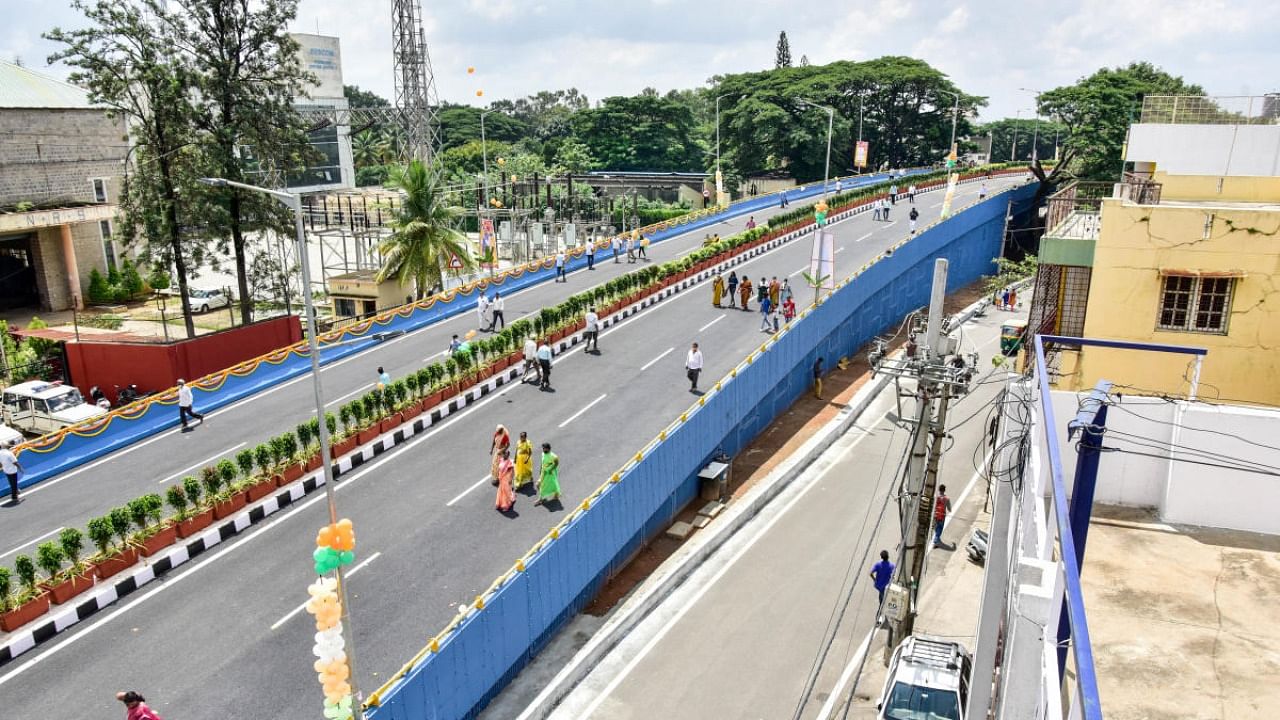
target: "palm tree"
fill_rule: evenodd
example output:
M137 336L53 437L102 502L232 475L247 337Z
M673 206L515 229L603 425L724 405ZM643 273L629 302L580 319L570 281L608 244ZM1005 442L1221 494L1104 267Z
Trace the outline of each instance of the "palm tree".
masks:
M385 134L371 129L367 129L353 136L352 141L353 157L355 164L363 167L383 164L390 153L390 141Z
M391 277L397 279L402 287L414 282L416 297L420 298L434 287L442 286L445 269L455 276L466 270L474 270L475 263L468 249L467 237L458 229L462 209L447 205L439 168L415 159L407 165L393 168L387 186L403 192L403 199L390 226L393 233L378 245L383 264L376 278L379 283ZM458 258L463 268L449 268L452 258Z

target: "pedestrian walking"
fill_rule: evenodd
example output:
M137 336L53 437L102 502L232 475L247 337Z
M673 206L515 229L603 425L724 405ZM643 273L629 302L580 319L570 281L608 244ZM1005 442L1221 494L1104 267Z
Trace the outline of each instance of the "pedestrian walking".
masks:
M709 207L710 198L711 196L709 189L704 189L702 193L703 199L703 209Z
M779 208L786 208L788 205L788 199L785 191L779 193L780 203Z
M838 195L842 190L842 180L838 177L835 184L835 191Z
M792 321L796 315L796 308L792 297L787 297L783 303L783 310L784 320L788 322Z
M917 208L912 207L909 214L909 222L910 234L914 235L916 231L919 214Z
M539 500L534 505L543 505L548 502L558 500L561 492L559 480L559 457L552 451L550 443L543 442L540 471L540 481L538 485Z
M773 306L768 294L766 292L760 300L760 313L762 317L760 330L763 332L771 332L770 312Z
M770 318L772 322L773 330L774 335L780 331L779 319L779 307L771 302L770 313Z
M648 261L647 252L647 248L650 244L650 240L647 236L641 235L639 241L638 249L637 250L638 256L641 260Z
M776 276L771 278L768 288L768 292L771 302L772 307L776 310L780 306L781 300L781 285Z
M812 371L814 384L813 389L814 394L817 399L822 400L822 385L823 359L820 355L815 361Z
M755 228L756 224L753 216L749 216L749 218L745 226L747 230L751 230Z
M550 377L551 369L552 351L545 338L537 349L536 354L538 361L540 370L539 377L539 385L540 389L550 389Z
M743 311L749 311L749 305L752 289L751 283L748 277L744 275L741 279L740 288L740 297Z
M619 257L622 246L622 240L620 236L615 236L611 239L612 255L615 263L620 263L620 259Z
M987 187L984 181L980 186L979 196L979 200L985 199L987 192Z
M536 377L540 382L540 371L538 367L537 352L537 344L533 338L531 337L525 339L523 347L524 370L522 375L521 382L525 382L529 377L532 372Z
M457 334L453 334L450 342L448 350L449 355L452 356L458 352L462 346L462 342Z
M636 241L634 233L627 238L626 244L627 262L630 264L636 262L636 256L635 252L636 246Z
M727 287L729 303L729 308L736 308L736 300L739 281L735 271L731 271L726 283Z
M712 289L713 299L713 306L717 308L721 308L721 302L725 287L724 278L718 271L713 279Z
M878 221L882 219L883 212L882 205L880 200L874 200L873 203L873 220Z
M888 222L890 219L890 211L891 207L889 202L886 198L881 200L882 206L882 220Z
M178 392L178 401L181 425L184 429L188 429L188 417L196 418L202 425L204 420L204 415L195 411L193 393L189 386L181 378L177 380Z
M511 442L511 437L509 432L502 424L498 424L493 434L492 438L490 451L491 457L491 465L490 472L492 484L497 485L499 480L499 466L501 458L503 452L509 449Z
M490 303L490 309L491 317L488 329L491 333L498 328L500 322L502 328L505 328L505 320L504 313L505 303L499 292L495 292L494 297Z
M390 375L385 371L383 367L379 366L377 369L377 374L378 378L377 387L380 391L384 389L392 382Z
M495 509L502 513L510 512L514 505L516 500L514 488L514 464L510 458L510 451L503 448L497 467L498 474L496 483L497 489L495 503Z
M585 345L584 352L590 352L593 350L598 353L599 318L595 307L591 306L585 316L585 329L584 333Z
M1001 297L1001 301L1000 305L1001 309L1007 310L1010 309L1010 287L1005 287L1002 292Z
M1016 287L1011 287L1009 290L1008 300L1007 304L1010 311L1017 311L1017 292Z
M780 298L784 304L793 297L793 293L789 283L789 279L784 278L780 292Z
M916 191L916 185L912 184L908 186L907 194L908 200L910 204L914 204L914 202Z
M586 246L586 256L588 264L588 270L594 270L594 262L596 247L594 241L589 241Z
M947 516L951 510L951 500L946 494L946 485L939 485L937 494L934 501L934 547L943 547L942 538L941 538Z
M995 308L999 310L1003 309L1002 294L1004 293L999 289L993 290L992 302Z
M126 708L126 720L163 720L160 716L147 706L144 697L135 691L125 691L116 693L116 699L124 704Z
M527 437L527 432L521 430L518 442L516 446L514 488L518 490L527 484L533 483L532 466L533 447Z
M691 383L690 392L697 392L698 378L703 367L703 356L699 348L698 343L694 342L691 347L686 359L686 366L687 376Z
M476 309L478 321L478 330L487 330L490 324L487 318L489 307L489 301L487 295L482 292L477 299Z
M557 254L555 259L556 279L557 282L567 282L566 269L566 253L561 249Z
M885 592L891 582L895 566L889 559L889 554L887 550L880 550L880 561L873 566L869 575L873 580L873 584L878 594L878 606L883 606Z
M889 197L891 204L897 205L896 204L898 189L897 184L892 184L889 190Z
M10 438L0 449L0 469L5 475L8 481L10 492L10 504L15 505L21 502L19 494L19 480L23 469L13 450L18 441Z

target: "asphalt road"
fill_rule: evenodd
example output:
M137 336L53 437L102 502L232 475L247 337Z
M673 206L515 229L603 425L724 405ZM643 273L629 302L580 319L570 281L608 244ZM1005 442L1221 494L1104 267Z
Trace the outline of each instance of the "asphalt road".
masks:
M701 287L663 302L602 334L600 356L575 351L558 358L550 394L522 384L507 388L352 473L337 486L341 514L354 520L357 536L356 569L349 585L357 647L356 674L365 693L372 690L411 656L454 614L458 602L469 602L562 517L563 510L538 508L522 497L515 519L496 514L487 475L489 437L496 422L528 433L535 444L549 440L561 458L565 505L571 507L692 401L683 374L683 352L692 339L701 342L706 358L705 380L718 378L761 341L758 314L712 308L709 288ZM312 621L298 609L313 578L310 557L316 529L328 521L322 494L291 507L114 607L19 658L0 672L6 717L97 718L117 710L111 694L124 687L142 690L161 713L185 718L219 718L252 712L262 717L300 717L320 709L321 694L311 667ZM866 213L836 225L838 272L860 265L906 234L905 209L899 203L896 223L874 222ZM377 364L407 369L443 346L452 329L469 327L470 318L380 349L402 358L402 367L375 354L334 368L361 390ZM808 263L809 243L801 239L737 268L739 274L796 276ZM508 303L512 319L562 295L603 279L611 262L587 278L573 278L568 289L546 284ZM942 196L938 191L918 197L923 225L937 216ZM679 253L680 239L653 248L654 262ZM249 414L275 413L277 389ZM230 422L215 417L208 427L180 438L183 443ZM976 200L977 186L961 187L958 208ZM1016 181L988 182L992 191Z
M746 528L739 531L597 666L552 714L552 720L638 720L644 718L802 718L820 720L838 717L876 613L877 598L867 574L882 548L894 553L901 533L896 502L887 499L898 487L898 467L910 438L910 428L897 420L892 384L873 401L862 418ZM985 412L953 429L954 443L943 459L940 477L958 506L967 485L982 493L972 458L981 457ZM983 368L998 349L1000 325L1010 315L994 312L965 324L965 351L979 351ZM951 424L990 404L1004 385L991 381L952 405ZM968 528L959 524L945 528L944 541L960 545L959 552L930 549L925 577L942 562L967 562L962 548ZM816 663L828 637L834 637L824 662ZM859 686L859 694L876 695L880 687ZM880 642L867 663L881 663ZM815 667L817 671L810 693L803 692Z

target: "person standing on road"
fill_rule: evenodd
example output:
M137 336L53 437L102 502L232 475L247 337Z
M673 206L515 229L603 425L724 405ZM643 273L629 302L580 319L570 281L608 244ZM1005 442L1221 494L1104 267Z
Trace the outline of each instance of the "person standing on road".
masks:
M783 303L783 315L786 322L792 321L796 315L796 309L794 301L791 296L787 296Z
M1010 287L1007 301L1008 309L1016 312L1017 308L1017 292L1016 287Z
M912 207L909 214L909 225L910 233L913 237L916 231L919 214L917 208Z
M879 599L878 604L882 608L884 601L884 594L891 582L895 568L895 566L889 559L889 554L887 550L881 550L880 555L880 562L876 563L872 568L869 575L873 580L873 584L878 594Z
M177 382L178 390L178 401L181 425L184 429L188 428L188 417L196 418L202 425L204 420L204 415L195 411L193 406L194 404L193 392L183 379L179 378Z
M584 352L590 352L593 350L598 353L599 318L595 307L591 306L585 316L585 334L584 332L585 345Z
M792 290L789 284L789 278L784 278L780 291L779 298L785 306L787 301L791 300L793 296Z
M752 287L751 283L748 277L744 275L741 279L740 290L740 297L743 311L749 311L749 302L751 297Z
M947 516L951 510L951 500L946 494L946 485L939 485L937 494L934 503L934 547L943 547L942 538L941 538Z
M126 720L162 720L162 718L146 705L145 698L135 691L125 691L116 693L116 699L124 704L126 708Z
M874 200L872 204L873 208L873 221L878 221L882 219L883 212L882 207L882 200Z
M1010 309L1010 290L1008 286L1002 290L1001 297L1000 308L1006 310Z
M768 291L772 306L775 310L780 306L781 300L781 285L776 276L772 277L768 287Z
M729 303L729 308L736 308L736 295L739 284L739 280L736 274L736 271L731 271L726 283L727 287Z
M489 308L489 301L486 294L482 292L477 299L477 303L476 308L478 320L478 330L486 330L489 324L486 319Z
M378 380L377 387L380 391L384 389L392 382L390 375L385 371L383 367L379 366L377 369Z
M550 380L552 353L550 346L544 338L537 350L536 354L540 369L539 378L540 382L539 387L544 390L550 389Z
M500 322L502 328L505 328L504 308L505 304L500 292L495 292L494 298L490 304L491 314L491 321L488 329L492 332L498 327Z
M510 457L509 449L502 449L497 466L498 474L496 483L497 489L495 504L495 509L504 513L509 512L515 504L516 498L514 487L514 465Z
M889 202L886 198L881 200L882 206L882 220L886 222L890 221L890 213L891 207Z
M750 230L755 229L756 225L754 220L754 216L749 216L748 220L745 227L746 230Z
M548 502L558 500L561 492L559 480L559 457L552 451L550 443L543 442L542 447L542 452L540 470L540 481L538 485L539 498L534 505L543 505Z
M526 484L533 482L532 471L532 461L533 447L527 437L527 432L521 431L516 447L515 460L515 472L513 488L517 490Z
M566 269L566 253L561 249L557 254L555 258L556 282L567 282Z
M890 186L889 193L889 197L891 204L897 205L896 204L898 189L896 183Z
M687 376L691 383L690 392L696 392L698 379L703 366L703 356L699 348L698 343L693 342L690 350L687 355L686 364Z
M586 256L588 264L588 270L594 270L594 262L596 247L594 241L589 241L586 246Z
M987 194L987 188L985 182L980 185L979 196L979 200L984 200Z
M636 256L635 252L636 248L636 244L635 233L632 233L627 239L626 244L627 262L631 264L636 262Z
M639 259L643 260L647 262L649 260L647 256L647 248L650 244L650 240L647 236L641 235L640 237L637 251Z
M815 362L812 371L814 384L813 391L815 396L818 400L822 400L822 385L823 359L820 355Z
M540 378L540 371L538 370L537 351L537 344L531 336L525 339L523 347L524 371L521 378L523 384L529 377L531 373L536 373Z
M912 184L908 186L907 193L908 202L913 205L916 191L916 185Z
M502 424L498 424L492 437L490 452L491 454L491 480L492 484L497 485L499 481L499 466L503 453L509 449L511 442L511 437L509 432Z
M712 301L713 307L720 308L725 286L724 278L718 271L713 279L712 290L713 297Z
M622 247L622 241L620 236L614 236L611 240L612 256L615 263L620 263L620 259L619 257Z
M779 208L786 208L788 205L788 201L787 196L785 191L779 193L780 203Z
M769 296L766 292L760 300L760 312L762 319L760 328L762 332L771 332L770 314L773 306Z
M10 504L15 505L20 502L19 491L19 477L22 472L22 468L12 448L16 446L17 441L10 439L0 449L0 470L7 476L10 492Z

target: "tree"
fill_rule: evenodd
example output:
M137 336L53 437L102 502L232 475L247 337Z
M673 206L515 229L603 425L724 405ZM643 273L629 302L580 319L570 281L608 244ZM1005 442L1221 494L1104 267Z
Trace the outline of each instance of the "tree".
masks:
M604 169L619 170L685 171L703 168L702 154L705 148L696 138L694 117L689 108L674 100L653 95L606 98L599 107L580 111L574 115L575 134Z
M293 106L293 98L303 95L314 78L303 70L298 58L299 47L286 28L296 18L297 0L262 0L251 4L242 0L179 0L183 12L168 16L182 48L188 55L198 79L196 124L201 130L200 147L210 168L220 177L239 182L263 182L256 173L291 169L301 164L307 145L302 123ZM229 239L238 287L241 322L252 322L253 293L250 287L246 234L267 231L290 232L294 224L290 211L264 194L229 188L210 188L189 198L195 212L224 249ZM248 164L242 158L247 148L253 159Z
M109 114L124 119L134 148L133 167L127 167L122 200L122 238L144 237L148 253L174 265L188 338L196 336L188 294L188 261L198 267L205 249L198 239L184 236L178 205L179 196L195 191L199 156L192 149L196 139L192 130L196 114L192 103L196 78L182 57L172 51L177 42L167 6L160 0L122 2L74 0L72 6L84 14L89 26L78 30L51 29L44 37L64 47L49 57L49 63L64 61L73 68L69 81L87 89L91 101L108 109Z
M792 67L792 61L788 38L785 31L781 31L776 46L775 69Z
M456 147L481 138L481 108L463 105L445 105L439 110L438 117L440 128L442 150ZM497 140L508 142L514 142L523 138L530 131L527 123L503 112L492 109L484 118L484 136L491 142Z
M353 163L358 170L366 167L384 165L391 159L393 144L392 139L384 134L374 129L366 129L352 136Z
M390 185L403 193L404 197L390 225L393 233L378 245L384 263L375 278L380 282L393 277L403 287L413 282L415 297L420 298L433 288L443 286L443 275L452 257L460 260L464 268L449 270L455 274L463 270L474 269L475 264L468 250L465 235L457 229L461 215L460 208L447 206L439 167L414 160L407 165L395 168L390 176Z
M990 156L992 162L1005 162L1011 159L1022 160L1029 160L1033 157L1032 144L1035 140L1035 158L1042 160L1048 160L1054 157L1056 140L1059 151L1062 140L1066 137L1066 130L1064 126L1051 120L1030 118L1005 118L980 125L974 129L974 138L990 137L992 141Z
M807 55L802 54L801 58L799 63L800 67L809 67L811 64L807 56Z
M373 92L364 90L354 85L344 85L344 96L348 101L349 108L370 108L391 107L391 102Z
M554 168L556 173L582 174L595 168L598 164L592 155L589 146L575 139L571 138L560 145L555 157Z

